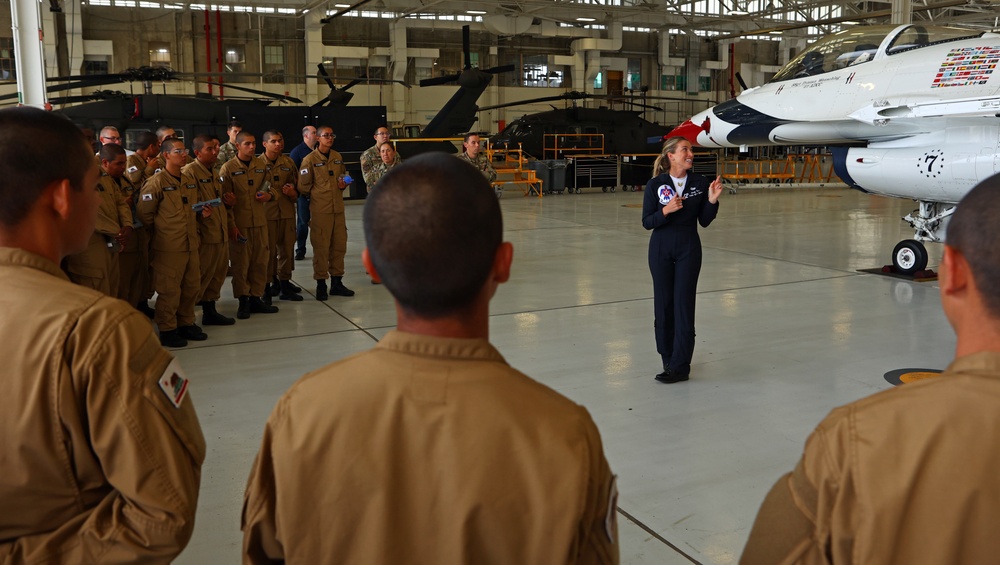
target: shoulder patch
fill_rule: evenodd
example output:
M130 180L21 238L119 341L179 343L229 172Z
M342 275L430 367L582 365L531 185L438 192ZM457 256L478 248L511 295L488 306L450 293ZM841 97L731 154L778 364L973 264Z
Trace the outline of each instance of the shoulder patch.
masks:
M129 173L133 173L138 171L138 167L136 166L132 166L127 169L128 174Z
M306 168L304 168L300 170L300 175L307 175L309 172L310 171Z
M152 201L153 199L153 195L149 193L146 193L141 195L141 200L144 201Z
M174 357L158 380L161 389L174 407L179 409L186 395L189 381L183 371L178 360Z

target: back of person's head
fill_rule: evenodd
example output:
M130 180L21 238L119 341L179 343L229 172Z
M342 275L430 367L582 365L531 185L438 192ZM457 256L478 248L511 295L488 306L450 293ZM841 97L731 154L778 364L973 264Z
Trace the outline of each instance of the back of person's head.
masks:
M1000 213L1000 175L995 175L985 180L976 186L961 200L948 225L946 239L946 244L960 252L966 259L981 297L990 317L1000 320L1000 224L996 219Z
M84 135L71 121L56 114L29 107L18 107L0 110L0 156L0 227L13 228L26 218L29 212L46 188L53 183L67 179L74 190L82 190L85 176L94 162L93 154Z
M450 155L435 153L418 156L392 169L379 181L379 188L368 196L363 215L365 237L370 258L381 280L403 309L421 317L433 319L462 311L472 305L489 276L497 250L502 242L502 217L498 201L488 182L475 167Z
M103 161L114 161L117 157L126 153L124 148L116 144L103 145L99 153L100 159Z
M143 131L137 135L135 149L144 151L148 149L150 146L158 141L157 136L153 133L149 131Z

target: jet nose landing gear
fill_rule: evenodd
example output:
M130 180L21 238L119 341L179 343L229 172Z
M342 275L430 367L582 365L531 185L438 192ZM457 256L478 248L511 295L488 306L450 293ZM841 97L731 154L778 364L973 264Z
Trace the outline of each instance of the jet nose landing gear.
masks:
M917 240L909 239L900 242L896 245L893 251L892 258L893 266L897 272L908 275L925 270L927 265L928 255L925 246Z

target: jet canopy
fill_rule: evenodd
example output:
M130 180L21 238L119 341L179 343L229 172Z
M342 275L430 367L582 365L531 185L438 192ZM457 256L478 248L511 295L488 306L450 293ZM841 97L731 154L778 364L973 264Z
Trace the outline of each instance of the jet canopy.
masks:
M778 72L770 82L778 82L815 76L864 63L874 59L885 42L885 54L890 56L932 45L963 39L979 37L983 32L953 27L916 25L894 26L879 25L854 27L823 38L795 57Z

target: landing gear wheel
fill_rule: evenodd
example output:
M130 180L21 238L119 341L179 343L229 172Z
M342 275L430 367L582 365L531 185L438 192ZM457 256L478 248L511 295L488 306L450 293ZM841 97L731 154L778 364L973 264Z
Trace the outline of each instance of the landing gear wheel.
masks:
M909 239L900 242L894 247L892 258L893 266L899 273L910 275L918 271L922 271L926 268L928 257L927 251L923 244L915 240Z

